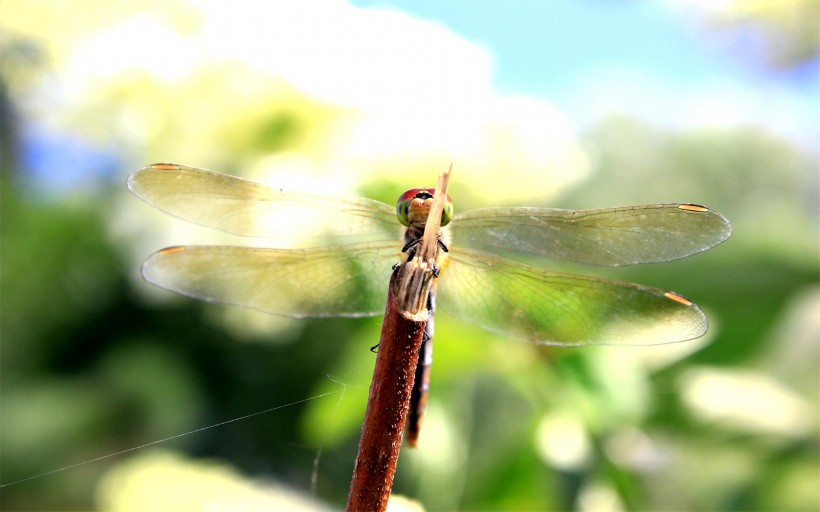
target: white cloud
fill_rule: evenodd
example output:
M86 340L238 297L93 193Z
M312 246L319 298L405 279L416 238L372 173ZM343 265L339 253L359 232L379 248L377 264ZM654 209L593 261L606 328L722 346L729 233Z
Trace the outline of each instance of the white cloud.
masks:
M453 162L455 186L473 189L472 198L501 204L543 202L586 175L589 163L570 122L548 102L532 96L504 96L493 85L493 56L485 49L440 24L394 10L356 7L340 0L285 2L191 0L183 4L170 3L167 10L145 10L113 19L106 28L79 41L62 73L66 107L91 104L110 83L121 88L136 76L155 89L142 97L132 88L130 101L118 103L121 136L140 146L139 137L151 137L153 127L185 127L174 132L173 154L188 158L192 150L203 166L221 142L213 139L224 125L271 100L272 95L259 84L284 83L298 90L297 97L309 96L353 112L335 141L308 155L326 175L355 184L351 175L420 172L431 177ZM243 167L254 167L255 163L243 161Z
M106 30L92 34L78 43L68 62L67 90L70 97L93 88L97 85L124 73L137 71L144 72L161 81L174 82L186 78L201 62L202 56L193 41L185 38L175 30L154 17L141 15L126 19Z
M466 107L478 107L493 96L490 84L492 60L487 52L440 25L393 10L357 8L338 0L315 2L198 2L204 7L206 16L201 35L205 47L215 55L243 60L261 71L286 77L301 90L335 102L353 105L372 112L412 115L420 108L430 112L466 111Z
M550 104L533 96L502 97L492 83L493 59L488 51L441 25L394 10L354 7L342 1L271 3L245 1L228 3L204 0L196 3L204 9L205 16L200 37L208 53L223 58L241 60L261 73L284 78L300 90L324 100L351 107L362 114L358 122L349 129L337 157L363 169L371 164L375 172L385 172L384 162L428 158L430 177L451 162L455 162L456 175L479 185L497 179L500 171L506 173L504 182L491 190L510 202L514 196L547 198L563 187L581 179L587 171L588 160L576 142L573 126Z

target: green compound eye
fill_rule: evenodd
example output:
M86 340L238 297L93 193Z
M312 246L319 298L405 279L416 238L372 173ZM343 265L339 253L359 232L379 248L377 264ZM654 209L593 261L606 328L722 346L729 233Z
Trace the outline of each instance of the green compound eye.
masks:
M447 225L451 221L454 214L454 206L452 201L449 196L447 196L442 214L441 225L442 227Z
M414 189L406 192L400 197L397 203L396 210L396 214L398 219L401 224L405 226L409 226L409 207L411 202L415 196L415 192L419 189ZM408 197L408 196L412 192L414 193Z

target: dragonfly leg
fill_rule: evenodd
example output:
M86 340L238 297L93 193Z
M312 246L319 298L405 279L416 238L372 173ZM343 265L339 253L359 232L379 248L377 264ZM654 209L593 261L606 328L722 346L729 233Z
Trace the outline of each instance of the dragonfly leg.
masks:
M414 248L421 243L421 238L417 239L413 239L408 241L402 248L402 252L407 252L409 249ZM449 248L442 240L440 236L436 244L445 252L449 252Z
M442 241L440 237L439 238L437 244L444 252L449 252L449 250L446 244ZM432 268L434 277L437 278L439 277L439 272L440 270L438 266L434 263ZM431 312L432 310L432 305L430 308Z
M416 249L420 244L422 239L408 229L405 234L406 244L402 247L402 252L407 254L407 261L411 260L415 257ZM445 252L449 252L447 245L442 241L440 233L437 244L440 249ZM439 278L439 268L434 263L432 269L434 277ZM393 265L393 271L398 268L399 264Z
M370 350L372 353L376 353L378 352L377 349L379 346L379 344L376 344L370 348Z
M414 384L411 393L406 430L406 443L412 447L416 446L422 423L426 406L433 355L434 315L434 306L435 302L434 291L430 292L427 305L429 314L423 335L422 343L419 349L419 357L415 373Z
M421 243L421 238L416 238L418 239L412 239L407 242L402 248L402 253L406 252L411 249L413 249ZM413 250L412 253L411 257L415 254L415 250Z

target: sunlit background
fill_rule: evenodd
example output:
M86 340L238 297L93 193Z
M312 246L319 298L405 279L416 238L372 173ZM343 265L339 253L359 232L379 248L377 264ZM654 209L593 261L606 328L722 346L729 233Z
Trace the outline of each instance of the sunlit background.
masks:
M707 253L671 263L615 270L542 264L675 290L695 299L711 319L709 334L697 341L654 347L544 348L485 332L441 314L438 320L430 402L418 450L402 452L393 492L428 510L808 510L820 508L820 442L818 438L819 318L820 2L814 0L451 2L72 1L7 0L0 5L2 147L0 481L4 484L48 474L0 489L3 510L340 509L346 501L381 319L298 321L196 302L148 286L137 273L141 260L162 246L206 241L254 244L254 240L231 240L161 214L126 192L127 174L151 162L173 162L228 172L293 190L365 196L392 203L405 189L432 185L439 171L454 163L451 193L459 210L500 204L586 208L662 202L701 202L723 212L734 224L733 238ZM174 436L266 410L259 415L178 437Z

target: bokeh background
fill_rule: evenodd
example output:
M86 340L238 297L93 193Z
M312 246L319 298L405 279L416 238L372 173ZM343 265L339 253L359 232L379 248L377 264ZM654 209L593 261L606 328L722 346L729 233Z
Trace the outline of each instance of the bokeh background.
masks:
M295 190L368 196L391 204L405 189L431 185L441 169L454 162L452 193L458 210L498 204L584 208L675 201L708 204L732 220L734 237L709 252L676 262L624 269L576 268L572 270L676 290L696 300L711 318L705 338L671 346L544 348L488 333L440 314L429 408L418 451L403 451L393 492L428 510L811 510L820 507L818 419L819 249L820 62L818 55L820 4L814 0L456 2L72 1L6 0L0 4L2 151L0 182L0 351L0 507L5 510L179 510L221 506L230 509L340 509L346 500L381 319L297 321L193 301L150 287L138 276L139 261L161 246L226 239L161 214L125 191L127 173L151 162L166 161L220 170Z

